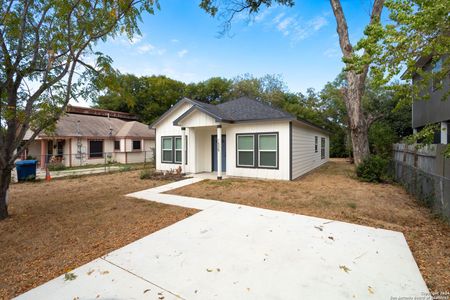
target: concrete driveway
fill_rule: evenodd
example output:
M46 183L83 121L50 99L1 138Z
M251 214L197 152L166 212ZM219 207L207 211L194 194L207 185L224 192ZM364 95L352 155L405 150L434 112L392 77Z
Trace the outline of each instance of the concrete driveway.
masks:
M428 295L428 291L402 233L346 223L263 209L208 200L162 194L161 193L202 179L188 179L165 186L131 194L130 196L176 205L198 208L203 211L113 252L73 271L72 280L61 276L18 297L18 299L248 299L393 299L403 297L422 297Z

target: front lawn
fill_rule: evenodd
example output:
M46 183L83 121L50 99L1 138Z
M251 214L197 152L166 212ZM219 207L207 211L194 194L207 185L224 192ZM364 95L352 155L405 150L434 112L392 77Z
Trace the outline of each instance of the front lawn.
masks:
M176 222L193 214L195 210L125 197L125 194L149 188L167 183L167 181L139 180L140 170L74 178L11 185L10 194L10 218L0 222L0 299L9 299L109 252Z
M353 166L343 160L332 160L324 166L302 178L292 182L269 180L227 179L220 181L206 180L199 183L168 192L173 194L220 200L235 203L307 215L393 230L403 232L428 286L431 291L447 291L450 286L450 226L442 220L432 214L429 209L419 203L399 186L388 184L378 184L364 183L355 179Z

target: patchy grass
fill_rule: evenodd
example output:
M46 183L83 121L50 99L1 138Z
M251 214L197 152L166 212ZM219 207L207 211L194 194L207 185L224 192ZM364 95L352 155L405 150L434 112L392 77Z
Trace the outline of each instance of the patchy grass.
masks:
M225 179L219 184L215 181L208 180L168 192L174 194L213 199L253 206L284 211L393 230L403 232L430 290L435 291L447 291L450 284L450 232L450 226L441 219L432 214L429 209L409 195L400 186L389 184L377 184L362 182L356 179L353 166L343 160L333 160L320 168L304 177L292 182L285 181L263 180Z
M176 222L197 212L193 210L125 197L125 194L167 183L168 181L139 180L139 170L119 173L84 176L72 179L62 179L12 185L10 192L10 218L0 222L0 299L8 299L26 291L64 273L66 280L73 280L70 270L75 268L118 248Z

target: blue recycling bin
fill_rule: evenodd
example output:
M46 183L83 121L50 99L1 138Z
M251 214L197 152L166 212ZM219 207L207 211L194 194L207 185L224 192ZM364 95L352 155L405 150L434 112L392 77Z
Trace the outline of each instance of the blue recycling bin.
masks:
M18 161L15 163L16 165L18 181L22 181L33 180L36 178L36 174L37 160L21 160L23 161Z

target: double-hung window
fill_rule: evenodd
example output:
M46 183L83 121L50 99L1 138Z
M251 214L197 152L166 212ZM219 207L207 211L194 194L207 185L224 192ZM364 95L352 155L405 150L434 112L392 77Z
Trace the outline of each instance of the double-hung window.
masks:
M255 165L255 137L253 134L249 135L241 134L242 135L237 135L237 166L244 167L254 167Z
M315 153L319 152L318 151L318 136L315 136Z
M253 133L249 134L236 134L236 166L246 168L278 168L278 133Z
M171 163L182 164L182 140L181 136L162 136L162 154L161 163ZM185 164L187 164L187 141L189 137L185 136L186 149L185 154Z
M181 163L182 161L182 141L181 137L175 137L175 163Z
M325 138L322 137L321 140L321 159L325 159Z
M277 168L278 164L277 158L278 156L278 138L277 134L258 134L258 166L266 168Z
M166 162L171 163L173 162L173 137L162 137L162 162Z

